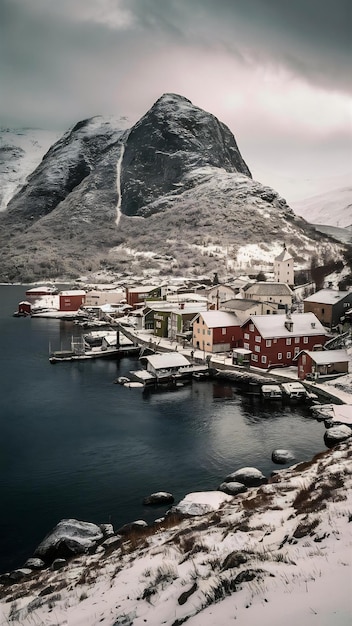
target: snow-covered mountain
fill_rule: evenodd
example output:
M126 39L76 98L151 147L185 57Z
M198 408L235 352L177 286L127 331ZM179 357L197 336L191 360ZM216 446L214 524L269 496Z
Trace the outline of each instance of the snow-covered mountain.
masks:
M43 157L54 142L58 140L60 133L54 131L50 131L38 129L18 128L19 129L0 128L0 212L5 209L9 201L14 195L24 184L27 178L35 169L40 163Z
M59 277L73 278L103 268L119 273L165 271L184 272L188 268L197 273L220 271L239 265L239 259L245 259L249 246L254 246L248 258L249 264L271 259L280 251L284 240L298 263L308 265L312 254L340 260L342 247L315 231L306 221L297 216L276 191L253 180L230 130L214 116L196 107L184 97L174 94L164 94L132 128L128 129L126 120L114 120L97 117L79 122L53 145L22 187L9 201L6 210L0 214L0 280L34 280ZM162 255L169 257L166 264L159 259Z
M351 185L313 196L303 200L298 200L290 203L296 213L304 218L311 223L315 224L328 225L343 228L352 227L352 175L351 178Z

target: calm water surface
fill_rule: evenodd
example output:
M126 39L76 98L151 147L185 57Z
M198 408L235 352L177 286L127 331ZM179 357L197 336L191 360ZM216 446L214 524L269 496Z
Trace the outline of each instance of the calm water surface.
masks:
M177 501L190 491L215 489L227 474L243 466L254 465L268 475L276 466L270 461L273 448L288 447L294 451L297 460L305 460L324 448L324 426L312 419L308 409L297 407L265 406L258 397L243 394L235 386L207 381L197 381L174 392L143 393L140 389L126 389L112 382L118 377L139 366L135 359L125 358L120 361L106 360L51 365L48 359L49 341L53 350L68 346L74 328L72 323L56 320L16 318L12 316L25 292L25 286L0 286L0 417L1 425L0 448L0 572L22 565L48 531L62 518L74 518L96 522L112 522L116 528L129 521L142 518L151 521L163 513L163 508L151 509L141 504L142 498L154 491L165 490L172 492Z

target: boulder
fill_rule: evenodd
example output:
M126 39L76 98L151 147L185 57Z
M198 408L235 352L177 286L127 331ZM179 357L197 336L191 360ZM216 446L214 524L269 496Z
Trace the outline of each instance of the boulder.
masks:
M107 524L99 524L99 528L101 529L104 536L104 537L108 538L109 537L114 536L114 529L112 524L111 524L105 523Z
M238 482L222 482L218 488L218 490L223 492L229 495L235 495L246 492L247 491L247 487L242 483Z
M115 536L111 536L104 541L101 545L105 550L116 547L121 543L122 536L120 535L113 535Z
M32 569L28 568L20 568L13 571L9 574L9 580L12 582L16 582L28 577L32 574Z
M207 492L196 492L188 494L176 505L171 509L172 513L177 513L189 516L197 516L216 511L227 501L231 500L233 496L217 491L211 491Z
M36 549L34 555L42 559L46 562L51 562L58 558L62 558L66 559L76 555L86 553L94 548L103 538L103 533L100 527L92 523L71 519L62 519L56 526L43 540Z
M66 559L60 558L58 558L54 560L51 566L51 569L54 571L61 569L67 565L67 563Z
M327 447L331 447L338 443L343 441L347 439L352 436L352 431L350 427L346 425L342 424L341 425L332 427L325 431L324 437L324 441Z
M294 458L294 454L291 451L283 449L277 449L272 452L272 456L271 457L273 462L279 464L286 464L293 461L295 457Z
M124 525L117 530L117 534L121 535L125 535L133 531L137 531L142 529L148 527L148 523L143 520L137 520L132 522L131 522Z
M236 471L229 475L225 478L224 482L228 483L231 482L238 482L243 484L247 487L255 487L260 485L266 482L266 478L261 471L256 468L252 467L245 467Z
M161 492L155 492L143 499L143 505L152 505L171 504L174 502L174 498L172 494L167 492L159 491Z
M44 568L45 564L43 560L39 558L35 558L34 557L27 559L27 560L24 565L24 568L29 568L33 570L39 570Z

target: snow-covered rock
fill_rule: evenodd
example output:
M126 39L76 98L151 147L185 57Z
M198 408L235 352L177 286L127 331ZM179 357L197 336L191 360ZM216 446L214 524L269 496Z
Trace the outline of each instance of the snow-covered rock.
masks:
M230 482L224 482L219 485L218 490L230 495L236 495L240 493L244 493L247 489L247 488L244 484L239 482L232 481Z
M36 549L34 555L46 561L52 561L57 558L66 558L85 553L96 545L103 537L102 531L96 524L72 519L62 519L55 527L43 540Z
M324 440L327 446L333 446L337 443L341 442L351 437L352 433L352 429L346 425L342 424L340 425L331 427L325 431L324 436Z
M262 484L267 480L265 476L261 471L256 468L252 467L245 467L237 470L226 477L224 482L238 482L243 484L248 487L254 487L258 486Z
M156 492L151 494L143 499L143 504L146 505L170 504L174 503L174 498L172 494L168 492L167 492L159 491L161 492Z
M285 464L290 462L294 460L294 455L291 451L283 449L277 449L272 452L272 460L274 463L281 464Z
M192 516L197 516L218 510L225 502L230 500L233 498L227 494L217 491L210 491L208 492L195 492L188 494L176 505L172 509L172 511L183 515Z

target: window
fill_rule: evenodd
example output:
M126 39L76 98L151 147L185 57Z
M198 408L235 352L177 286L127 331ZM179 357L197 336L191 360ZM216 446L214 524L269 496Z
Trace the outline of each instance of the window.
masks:
M264 364L266 364L267 360L267 358L264 354L262 357L261 355L261 362Z
M205 335L205 329L203 329L203 335Z
M295 337L295 343L298 344L299 344L300 340L300 338L299 337Z
M248 333L244 333L244 339L249 340L249 336L250 337Z
M294 352L294 356L296 356L299 352L300 351L298 347L295 347Z
M226 330L226 328L222 328L222 335L226 335L227 328Z
M198 326L197 331L197 333L200 333L200 329Z
M291 338L286 338L286 345L291 345Z
M207 334L210 335L211 335L211 332L208 328Z
M256 345L255 346L255 352L260 352L260 346Z
M255 336L255 341L258 343L262 342L261 341L261 336Z
M244 343L244 349L249 350L249 344L248 343Z
M287 359L291 359L291 352L287 352L286 357Z
M278 358L277 356L278 360L282 360L282 353L280 353L282 352L278 353Z
M271 347L272 343L272 341L270 340L266 340L266 347Z
M308 343L308 337L303 337L303 341L305 345L306 344Z
M303 355L302 356L302 364L305 365L306 365L306 359L307 361L306 356L305 354Z
M251 360L257 362L258 360L258 355L254 354L251 355Z
M254 325L252 324L249 325L249 330L252 332L254 332Z
M274 345L275 343L276 345L277 341L276 337L273 341Z

